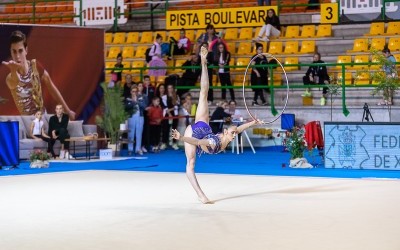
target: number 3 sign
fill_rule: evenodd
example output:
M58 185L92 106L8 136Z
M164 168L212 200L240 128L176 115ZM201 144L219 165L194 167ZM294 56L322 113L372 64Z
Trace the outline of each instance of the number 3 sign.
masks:
M321 4L321 18L320 22L323 23L338 23L338 3L323 3L325 4Z

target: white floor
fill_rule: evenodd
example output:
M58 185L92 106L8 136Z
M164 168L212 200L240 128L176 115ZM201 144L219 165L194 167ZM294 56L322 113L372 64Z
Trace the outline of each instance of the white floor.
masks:
M376 179L344 179L219 175L199 174L199 181L210 198L217 201L212 205L204 205L197 202L196 196L183 173L159 173L108 171L83 171L33 175L0 177L0 250L34 249L43 250L80 249L145 250L149 249L194 250L214 249L219 250L275 250L307 250L400 250L400 181Z

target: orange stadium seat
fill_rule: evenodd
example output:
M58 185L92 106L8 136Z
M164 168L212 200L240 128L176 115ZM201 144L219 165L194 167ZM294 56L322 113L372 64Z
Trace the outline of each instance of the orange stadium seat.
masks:
M14 5L12 4L9 4L5 5L4 9L4 13L5 13L9 14L14 13L15 9Z
M14 7L14 13L25 13L25 4L15 4Z
M118 32L120 33L115 33L113 37L113 42L111 43L116 44L124 44L125 42L126 33L122 32Z
M400 22L389 22L388 25L386 33L386 35L399 35L400 33Z
M128 44L138 43L139 41L139 32L129 32L126 39L125 43Z
M311 38L315 37L315 25L303 25L302 28L301 33L301 37L304 38Z
M284 61L284 63L285 65L290 64L298 64L299 62L299 61L298 57L286 57ZM285 66L285 70L287 71L298 70L299 68L299 66Z
M381 38L375 38L371 39L371 44L370 49L379 50L379 51L383 50L384 47L386 43L386 39L383 37Z
M352 57L348 55L344 55L342 56L338 56L337 62L338 64L341 63L352 63ZM341 65L337 65L336 68L341 69L342 67ZM348 68L349 66L350 65L345 65L345 68Z
M353 50L349 51L350 52L365 52L369 50L368 47L368 39L366 38L359 38L354 40Z
M224 37L224 40L236 40L238 36L238 29L236 28L226 28Z
M391 51L392 52L396 51L400 51L400 38L398 37L391 37L390 39L389 37L388 47Z
M273 41L271 42L270 43L268 53L273 54L281 54L283 50L283 46L282 42L277 41Z
M36 13L45 13L46 11L46 3L44 2L40 2L36 4L35 9Z
M135 56L135 58L143 58L144 60L145 56L145 53L148 47L149 49L149 46L148 46L143 45L141 46L137 46Z
M249 28L241 28L239 36L240 41L241 40L251 40L253 37L253 28L251 27Z
M112 33L105 33L105 43L107 44L111 44L112 43L113 35Z
M352 73L350 72L346 72L345 74L344 81L345 85L351 85L352 83ZM338 84L342 85L341 84L343 79L342 73L340 71L337 75Z
M384 35L385 31L385 23L383 22L378 22L376 23L371 23L370 30L368 34L365 35L369 36L373 36Z
M252 53L252 46L250 42L240 42L239 45L237 53L239 55L248 55Z
M152 43L154 42L153 37L153 32L151 31L144 31L146 32L142 32L141 39L140 38L140 43Z
M322 24L324 25L319 25L318 28L316 36L319 37L331 37L332 35L332 25L330 24Z
M286 54L297 54L299 51L299 42L297 41L289 41L285 43L285 47L284 52Z
M134 58L134 47L132 46L127 46L123 47L122 54L122 56L125 60L125 58L129 59Z
M311 40L304 40L306 41L302 41L300 52L301 53L314 53L316 51L315 46L315 41Z
M298 26L288 26L286 27L285 36L283 37L288 38L297 38L299 37L300 27Z
M116 58L119 53L121 52L121 48L119 47L110 47L108 51L108 53L107 58L112 59Z
M369 61L369 55L356 55L354 58L353 64L354 63L368 63ZM353 69L357 69L358 70L363 69L367 69L368 67L368 65L353 65Z

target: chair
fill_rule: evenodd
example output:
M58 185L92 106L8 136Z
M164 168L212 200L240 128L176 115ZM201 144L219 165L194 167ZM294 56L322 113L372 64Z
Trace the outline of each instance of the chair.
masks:
M114 35L113 42L111 43L116 44L124 44L125 42L125 40L126 34L121 32L119 33L115 33Z
M110 68L114 68L114 66L116 62L110 61L109 61L105 63L105 65L106 71L105 69L106 74L111 74L112 69Z
M144 31L146 32L142 32L141 39L140 38L140 43L153 43L153 32L151 31Z
M239 40L251 40L253 37L253 28L251 27L249 28L241 28L239 35Z
M177 59L175 63L175 65L176 69L174 69L178 72L181 72L186 71L184 69L180 68L177 67L182 67L182 65L188 60L184 59Z
M370 81L369 74L364 72L362 73L356 74L354 81L354 84L357 85L365 85L370 84Z
M400 51L400 38L398 37L391 37L393 38L389 38L388 47L391 51L392 52L396 51Z
M301 37L304 38L314 38L315 36L315 25L304 25L302 26Z
M371 59L371 63L379 63L379 59L378 61L379 57L377 56L372 56ZM370 65L370 69L372 70L372 69L376 70L381 68L381 65L379 64L375 64L377 65Z
M179 40L180 36L180 30L171 30L173 31L169 31L168 38L169 39L165 42L169 42L171 39L172 38L177 39L175 40Z
M316 36L319 37L331 37L332 35L332 25L330 24L322 24L324 25L319 25L318 28Z
M132 46L127 46L123 47L122 53L122 57L124 58L131 59L129 58L134 58L134 47Z
M371 44L370 49L378 50L379 51L383 50L384 47L386 43L386 39L383 37L381 38L372 38L371 40Z
M356 55L354 58L353 64L354 63L368 63L369 61L369 55ZM362 69L366 69L370 66L368 65L353 65L353 69L359 70Z
M236 66L244 66L246 67L238 68L234 68L231 70L238 71L245 71L250 61L250 58L237 58L235 65Z
M300 48L300 53L306 54L309 53L314 53L315 51L315 41L311 40L304 40L306 41L302 41L301 50Z
M108 53L107 58L110 59L115 59L120 52L121 52L121 48L119 47L110 47L108 51Z
M167 69L167 73L166 73L167 75L177 73L178 73L177 69L176 71L174 67L175 67L175 60L167 60L166 63L167 67L170 67L168 68Z
M283 46L282 42L277 41L273 41L271 42L270 43L268 53L273 54L273 55L276 54L281 54L283 50Z
M236 53L236 42L228 42L226 43L228 48L227 48L229 52L233 55L237 54Z
M143 58L144 60L145 56L145 53L148 47L148 46L143 45L141 46L137 46L136 49L135 57L138 58Z
M299 36L300 27L298 26L287 26L286 29L285 36L283 37L288 38L298 38Z
M299 42L297 41L288 41L290 42L286 42L285 45L284 53L287 54L297 54L299 51Z
M399 35L400 33L400 22L389 22L386 33L386 35Z
M236 40L238 36L237 37L238 32L238 29L236 28L227 28L225 31L224 39L227 40Z
M135 44L139 42L139 32L129 32L126 39L125 43L128 44Z
M154 31L153 33L153 37L155 41L157 34L161 35L161 36L163 40L163 42L169 42L165 39L167 39L167 36L166 31ZM178 37L179 39L179 36Z
M378 22L376 23L371 23L370 30L368 34L365 35L367 36L373 36L384 35L385 27L385 23L383 22Z
M124 69L123 69L122 73L126 74L130 73L131 62L129 61L123 61L122 64Z
M185 30L186 37L193 43L195 42L195 30Z
M352 85L352 73L350 72L346 72L344 77L345 85ZM338 84L341 84L341 82L343 78L343 76L341 72L340 71L337 75L337 78Z
M354 40L353 50L349 51L350 52L367 52L368 50L368 39L366 38L359 38Z
M107 44L111 44L112 42L113 34L111 33L105 33L105 43Z
M239 55L248 55L252 53L252 47L250 42L240 42L239 45L237 53Z
M272 81L273 78L273 86L278 86L282 85L282 82L283 78L281 72L275 72L274 70L274 74L272 78L271 80L271 76L269 76L269 82L271 85Z
M345 56L338 56L337 62L338 64L343 63L352 63L352 57L347 55ZM341 69L342 67L341 65L337 65L336 68ZM351 67L349 65L345 65L345 68Z
M299 64L299 60L298 57L286 57L284 62L285 66L284 65L286 71L291 71L298 70L299 68L299 66L286 66L288 64Z
M400 62L400 54L395 54L393 55L395 58L396 62ZM400 65L397 65L397 67L400 67Z
M136 68L137 69L131 69L131 73L138 73L138 74L140 73L140 69L137 68L142 68L145 67L145 63L144 61L134 60L136 61L132 61L132 65L131 66L132 68Z

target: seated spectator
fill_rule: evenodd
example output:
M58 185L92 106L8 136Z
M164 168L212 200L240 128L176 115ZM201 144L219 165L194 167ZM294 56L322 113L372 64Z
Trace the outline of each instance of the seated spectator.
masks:
M131 96L130 91L131 87L136 83L132 81L132 75L128 74L125 77L125 83L123 87L123 95L124 99L129 98Z
M323 84L329 84L330 79L327 70L326 66L320 66L322 65L318 66L310 66L307 71L304 77L303 78L303 84L307 85L312 84L322 85ZM314 54L313 59L313 63L324 64L322 63L326 63L320 59L321 57L319 53L318 52ZM324 86L323 91L323 95L321 98L321 105L325 105L326 103L327 92L328 88ZM303 96L311 96L311 94L308 89L307 89Z
M224 111L228 108L228 103L225 101L221 101L221 102L217 104L217 108L216 109L211 116L210 121L210 126L214 134L219 133L221 133L223 130L223 125L225 121L230 121L231 116L232 115Z
M269 9L267 13L267 16L265 20L265 24L261 28L257 38L253 39L255 41L264 41L268 42L270 39L270 37L279 37L281 33L280 29L281 29L280 21L278 15L277 17L274 9Z
M181 79L178 84L178 86L195 86L196 82L197 82L201 72L200 68L190 68L184 70L186 71L182 74L182 75ZM188 60L181 66L200 66L198 59L198 57L196 54L192 53L189 60ZM177 92L178 96L181 96L186 93L190 91L190 89L178 89Z
M167 66L165 62L162 59L161 52L162 54L161 48L161 44L163 39L161 35L157 33L156 38L156 39L150 50L149 54L152 58L150 62L149 63L149 67L165 67ZM148 74L155 77L155 81L157 82L158 78L158 76L165 76L166 74L166 68L162 68L160 69L154 68L156 69L149 69Z
M228 113L230 114L233 120L241 120L239 119L243 118L242 113L236 108L237 104L235 100L230 100L229 103Z
M193 117L194 117L196 112L196 104L193 104L192 101L192 96L190 92L186 92L188 93L183 94L181 100L182 98L182 103L181 114L182 116L186 116L185 121L185 127L191 124L193 120L192 116Z
M52 140L50 140L49 144L49 148L50 152L53 152L53 148L56 141L57 140L59 140L61 144L61 149L59 157L59 159L73 159L73 157L69 155L69 141L65 140L70 138L70 136L67 129L69 121L69 119L68 115L63 112L63 106L59 104L60 105L57 105L55 110L56 114L50 117L48 135L51 136Z
M169 50L169 58L167 59L173 59L173 56L176 55L184 55L190 52L191 48L191 43L190 39L186 37L185 29L182 28L180 31L180 36L178 40L178 41L173 37L171 37L170 45Z
M50 143L51 137L46 134L44 126L44 123L42 119L42 113L41 111L37 111L35 114L35 119L32 121L30 129L30 137L37 140L42 140L48 143L48 148L47 152L51 154L53 158L56 158L56 156L54 152L53 147L50 147Z

